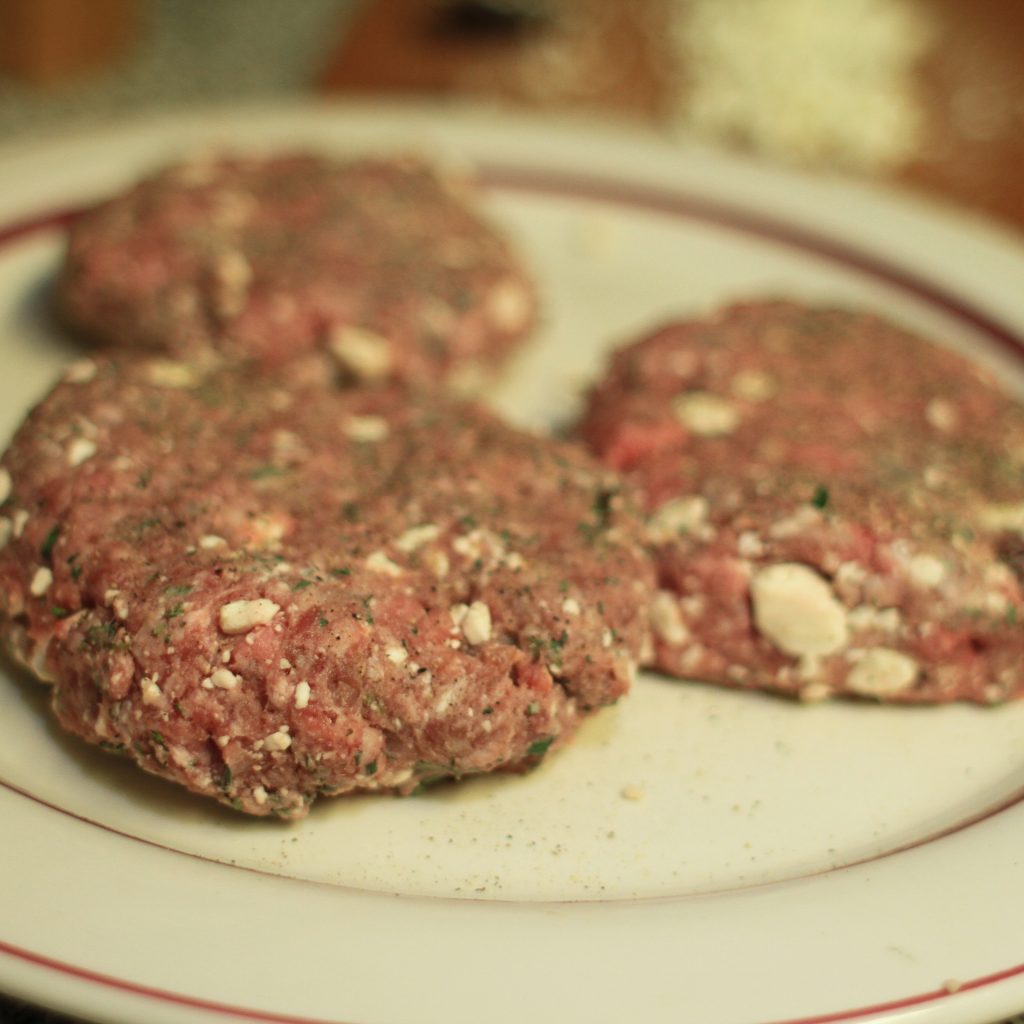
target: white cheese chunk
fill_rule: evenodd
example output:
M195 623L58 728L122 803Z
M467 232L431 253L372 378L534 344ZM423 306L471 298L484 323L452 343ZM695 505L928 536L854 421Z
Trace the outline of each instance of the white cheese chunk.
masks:
M222 606L219 612L219 624L222 631L228 634L243 634L258 626L268 624L280 610L280 606L265 597L251 600L240 600L228 603Z
M387 377L392 367L392 355L390 343L385 337L373 331L358 327L346 325L335 329L328 340L328 347L338 361L359 380L368 382L379 381Z
M700 391L689 391L676 396L672 404L674 414L683 425L694 434L704 437L714 437L730 434L740 425L741 417L738 408L730 401L714 394Z
M778 648L786 653L797 657L833 654L848 643L848 631L844 607L836 598L825 579L808 566L797 563L779 563L757 571L750 582L755 624L760 632Z
M901 693L913 686L919 674L919 667L916 661L903 653L884 647L873 647L866 650L857 658L847 677L847 687L858 695L881 697Z
M29 589L31 594L36 597L41 597L48 591L53 581L53 572L47 567L39 567L36 571L31 580Z

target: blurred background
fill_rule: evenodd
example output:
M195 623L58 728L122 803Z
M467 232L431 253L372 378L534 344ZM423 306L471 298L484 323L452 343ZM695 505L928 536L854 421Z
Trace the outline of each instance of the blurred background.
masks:
M620 118L642 119L666 134L749 151L765 159L896 182L978 210L1024 231L1024 58L1024 4L1019 0L628 0L188 0L0 0L0 139L9 140L79 128L131 114L223 102L308 95L409 94L482 99L552 112L569 109Z
M827 174L882 181L975 211L1015 233L1024 232L1024 0L608 0L0 0L0 144L9 146L138 115L216 104L311 97L430 96L453 102L466 98L554 114L566 111L613 119L640 120L670 138L692 140ZM28 1024L64 1019L0 999L0 1021Z

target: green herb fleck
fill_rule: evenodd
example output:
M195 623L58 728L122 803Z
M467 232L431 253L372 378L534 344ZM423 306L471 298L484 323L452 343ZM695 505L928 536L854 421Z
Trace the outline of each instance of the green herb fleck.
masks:
M229 766L225 765L219 784L221 789L225 791L229 790L232 783L232 773Z
M283 475L286 471L282 468L271 465L264 465L251 470L248 477L252 480L259 480Z
M307 579L301 579L292 586L292 591L297 591L302 590L308 587L312 584L312 581Z
M153 730L150 735L153 742L166 750L167 746L165 739L159 731Z
M184 612L184 603L178 602L164 614L166 619L172 619L181 616Z
M526 709L526 714L529 716L533 716L537 715L540 711L540 706L538 702L534 701L529 704Z
M167 595L178 596L186 595L192 592L194 586L185 584L187 585L173 585L166 588L163 593Z
M543 756L554 741L554 737L550 736L545 738L538 740L531 744L528 750L528 755L536 757Z
M618 488L602 488L596 493L592 505L592 511L597 522L599 528L607 527L610 521L613 499L618 493Z
M331 575L337 577L343 577L351 575L351 570L348 568L333 568L329 571Z
M328 619L321 617L318 621L318 625L322 628L326 628L328 625Z
M810 502L812 506L818 509L824 509L827 505L830 497L828 488L820 484L816 487Z
M67 617L72 614L70 610L60 606L55 605L51 607L51 612L55 618L62 619Z
M1016 625L1018 618L1018 612L1016 606L1013 605L1009 605L1005 613L1005 622L1009 625Z
M364 768L364 773L367 775L374 775L377 770L377 764L376 759L366 764Z
M51 559L54 547L58 538L60 530L59 526L55 525L48 533L41 547L41 558L48 563Z
M562 650L569 639L567 630L563 630L559 638L554 638L549 641L549 644L553 651L558 652Z

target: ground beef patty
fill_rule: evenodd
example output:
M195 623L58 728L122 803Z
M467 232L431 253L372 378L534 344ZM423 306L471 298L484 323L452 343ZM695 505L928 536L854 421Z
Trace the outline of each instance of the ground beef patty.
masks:
M495 366L531 328L535 312L534 293L507 242L471 207L467 188L444 179L423 162L411 159L360 159L344 163L306 154L260 159L220 159L171 167L83 215L72 226L58 294L66 321L99 340L186 356L210 348L274 366L316 351L330 352L345 375L362 382L395 379L418 382L455 378L456 384Z
M580 430L608 465L625 471L645 489L660 589L652 607L656 666L672 674L747 688L774 689L812 699L843 693L901 702L964 700L997 702L1020 694L1024 683L1021 576L1024 562L1024 411L973 365L872 315L777 302L736 306L708 320L673 324L615 354L608 376L595 389Z
M20 429L0 467L0 629L15 657L54 685L52 705L65 728L130 757L147 769L250 813L301 816L316 795L376 789L408 793L425 780L530 765L569 735L583 715L625 694L645 635L654 574L642 545L642 518L621 491L621 481L578 448L516 432L477 407L405 395L393 389L289 392L239 370L202 373L187 364L128 355L122 361L77 364Z

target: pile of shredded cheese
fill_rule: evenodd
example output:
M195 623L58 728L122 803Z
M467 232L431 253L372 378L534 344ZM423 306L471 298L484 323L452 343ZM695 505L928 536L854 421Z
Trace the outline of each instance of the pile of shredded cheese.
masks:
M679 66L687 81L679 96L679 126L687 132L743 144L763 154L793 162L873 171L895 166L909 159L921 145L924 125L913 77L915 66L935 38L933 24L922 7L908 0L672 0L677 6L674 21L674 43Z

